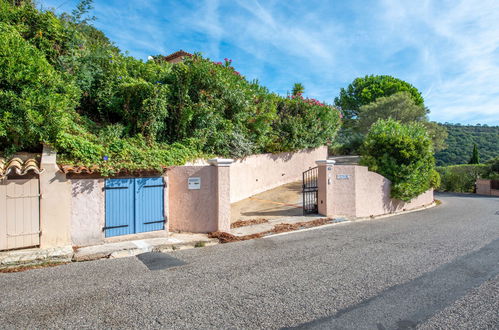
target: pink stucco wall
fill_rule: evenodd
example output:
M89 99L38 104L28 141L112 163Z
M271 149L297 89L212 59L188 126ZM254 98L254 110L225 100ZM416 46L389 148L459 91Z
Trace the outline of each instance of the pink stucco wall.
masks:
M230 187L229 183L230 171L230 167L208 166L179 166L174 168L168 172L169 184L169 227L170 231L181 231L202 233L206 232L221 231L230 231ZM201 180L201 188L198 190L188 190L188 177L199 177Z
M78 246L85 246L95 244L99 244L104 242L104 233L102 230L105 224L105 194L103 190L104 184L104 179L71 179L72 186L71 219L71 234L72 244Z
M490 195L491 193L490 184L490 180L482 179L478 179L476 182L476 193L479 194L486 195Z
M357 217L363 217L394 213L419 208L433 203L434 201L432 189L416 197L409 202L405 202L390 198L391 182L384 177L376 173L368 171L367 167L361 166L356 166L356 193Z
M367 217L393 213L415 209L434 203L433 190L428 191L415 198L409 202L405 202L390 198L390 194L391 184L389 180L376 173L368 171L367 167L350 165L337 165L332 167L330 179L330 184L319 184L319 189L328 189L330 193L326 194L319 192L319 211L323 210L327 212L326 216ZM326 169L319 167L319 171L325 173ZM325 203L331 204L333 207L327 206L320 206ZM319 178L324 177L326 174L319 174ZM325 200L321 200L320 196L326 196Z
M313 149L307 149L291 153L265 154L254 155L241 159L236 160L231 166L230 181L231 193L230 198L231 204L256 194L290 182L301 180L303 171L316 166L315 161L327 158L328 154L327 145Z
M499 196L499 190L495 189L491 189L491 180L485 179L478 179L476 182L476 194L487 195L495 196Z

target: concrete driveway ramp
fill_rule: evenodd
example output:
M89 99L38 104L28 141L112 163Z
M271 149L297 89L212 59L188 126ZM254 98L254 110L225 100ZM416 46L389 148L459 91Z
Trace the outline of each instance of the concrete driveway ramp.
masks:
M302 201L302 182L298 181L277 187L235 203L231 207L231 223L241 220L248 220L260 218L264 218L268 220L276 219L286 217L299 216L303 216Z

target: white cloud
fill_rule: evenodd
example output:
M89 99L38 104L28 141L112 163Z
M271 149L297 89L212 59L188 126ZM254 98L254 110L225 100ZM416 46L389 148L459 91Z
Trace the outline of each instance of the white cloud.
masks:
M381 19L392 22L392 27L400 32L391 31L409 44L420 49L422 66L418 70L411 73L412 79L424 86L426 102L432 111L432 118L441 121L499 124L499 85L497 81L499 74L499 1L469 1L465 0L448 2L436 1L426 1L424 7L418 2L402 4L398 1L385 1L386 15Z
M307 95L331 102L341 87L346 87L354 78L368 74L389 74L410 82L422 91L433 120L450 122L499 124L499 83L499 0L431 0L409 1L392 0L370 1L319 1L238 0L234 1L204 0L189 2L153 0L130 0L123 3L117 0L95 0L97 27L101 28L123 49L143 58L150 54L167 53L182 48L189 51L199 51L215 60L231 56L238 70L250 78L258 78L272 90L282 94L289 90L294 82L303 82ZM59 3L55 0L45 0L44 3Z

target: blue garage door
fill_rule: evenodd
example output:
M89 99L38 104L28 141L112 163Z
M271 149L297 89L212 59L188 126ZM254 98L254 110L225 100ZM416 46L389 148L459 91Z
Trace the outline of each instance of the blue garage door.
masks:
M105 183L105 190L106 204L105 208L106 214L105 236L108 237L152 231L164 229L165 218L164 215L164 186L162 178L133 178L131 179L108 179Z

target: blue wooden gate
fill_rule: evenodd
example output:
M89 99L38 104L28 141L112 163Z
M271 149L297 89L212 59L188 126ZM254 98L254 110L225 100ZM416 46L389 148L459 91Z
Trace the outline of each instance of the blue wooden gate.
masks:
M105 183L105 196L106 200L105 205L105 236L108 237L160 230L164 228L165 219L164 214L164 186L162 178L133 178L129 179L107 179Z

